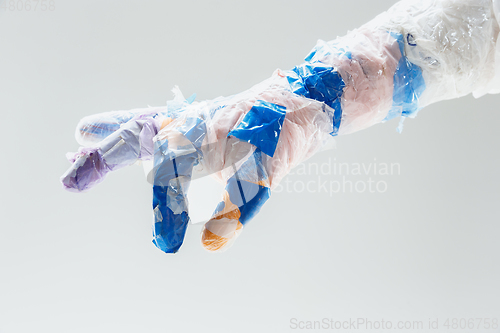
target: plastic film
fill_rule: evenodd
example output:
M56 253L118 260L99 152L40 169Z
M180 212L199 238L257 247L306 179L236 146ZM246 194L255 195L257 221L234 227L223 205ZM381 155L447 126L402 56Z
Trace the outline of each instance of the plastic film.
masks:
M288 71L276 70L270 78L241 93L208 101L194 102L194 97L185 100L178 88L174 88L175 98L164 107L105 113L84 118L77 127L77 142L86 147L70 157L73 166L61 177L65 188L75 191L84 191L101 181L107 173L140 160L148 160L152 165L149 179L153 186L153 242L162 251L175 254L181 246L189 223L189 207L186 196L191 181L196 177L211 175L226 186L211 218L204 226L201 237L202 245L210 251L221 251L228 248L270 199L271 192L291 169L320 150L332 136L349 134L395 118L414 117L425 106L435 102L472 93L476 96L500 92L500 49L498 42L500 6L498 0L427 0L421 1L403 0L361 27L329 42L319 41L302 63Z

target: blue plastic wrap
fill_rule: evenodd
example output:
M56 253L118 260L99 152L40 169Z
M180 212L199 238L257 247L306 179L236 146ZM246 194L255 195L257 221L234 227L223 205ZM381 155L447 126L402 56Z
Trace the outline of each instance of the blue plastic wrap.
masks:
M228 136L231 135L243 141L249 142L254 145L267 155L273 157L279 138L285 117L286 111L285 107L260 100L256 101L256 102L237 127L228 133Z
M404 56L404 50L405 44L403 35L396 33L390 33L398 42L401 54L403 55L400 59L394 77L394 82L393 105L384 121L389 120L398 116L409 117L414 117L420 108L419 105L419 99L425 89L425 83L422 74L422 69L418 66L410 62L406 56ZM406 39L408 44L412 47L417 45L409 33Z
M335 68L326 65L320 62L315 62L311 63L308 62L296 67L291 71L287 72L287 78L290 84L293 93L322 102L334 109L332 122L334 129L332 134L337 134L341 121L342 108L341 107L341 98L345 84L342 78ZM312 56L306 58L312 58Z

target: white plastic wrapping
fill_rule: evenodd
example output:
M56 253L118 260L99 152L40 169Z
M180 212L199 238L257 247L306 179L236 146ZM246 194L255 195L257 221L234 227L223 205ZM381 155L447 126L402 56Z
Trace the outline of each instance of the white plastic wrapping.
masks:
M202 232L202 243L209 251L225 250L242 231L245 224L254 217L269 198L271 191L292 168L318 151L332 136L348 134L394 118L415 117L420 109L432 103L473 93L477 97L487 93L500 93L498 22L500 7L498 0L427 0L421 1L403 0L362 27L330 42L319 41L303 63L288 71L276 70L272 77L246 91L227 98L220 97L211 101L197 102L183 99L178 90L176 99L163 107L102 114L85 118L77 128L77 139L83 145L91 144L71 159L74 164L62 178L65 188L79 191L88 189L101 180L107 172L142 159L152 161L150 180L153 184L154 244L164 252L175 253L181 246L189 220L186 193L193 175L199 172L211 174L226 185L221 201Z

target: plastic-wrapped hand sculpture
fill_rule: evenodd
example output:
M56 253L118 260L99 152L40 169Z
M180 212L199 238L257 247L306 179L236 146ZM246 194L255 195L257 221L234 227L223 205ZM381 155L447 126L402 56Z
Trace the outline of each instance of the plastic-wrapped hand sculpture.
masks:
M303 63L288 71L276 70L272 77L244 92L230 97L201 102L183 99L180 93L164 107L111 112L83 118L77 128L77 140L83 147L69 159L74 163L61 179L67 190L83 191L102 181L107 173L140 160L152 162L150 177L153 184L154 244L164 252L175 253L181 247L189 220L186 195L193 172L205 171L226 184L222 199L202 231L202 244L209 251L225 250L241 232L246 223L257 214L281 179L295 166L317 152L331 136L348 134L397 117L415 117L420 109L432 103L473 93L477 97L487 93L500 93L499 55L500 49L498 43L500 5L497 0L428 0L424 1L402 1L360 28L330 42L319 41Z

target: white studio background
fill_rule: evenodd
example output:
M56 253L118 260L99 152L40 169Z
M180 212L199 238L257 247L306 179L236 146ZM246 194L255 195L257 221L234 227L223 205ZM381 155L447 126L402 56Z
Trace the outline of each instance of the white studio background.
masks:
M0 108L2 119L2 144L0 222L0 332L294 332L293 322L358 319L427 322L438 318L441 332L446 318L500 318L500 173L499 96L470 97L438 103L422 110L416 119L407 119L402 135L396 132L397 119L336 140L336 148L315 155L299 173L288 176L289 188L283 187L248 225L231 250L218 255L205 252L200 243L201 224L191 225L180 253L166 256L151 243L151 190L139 165L119 170L87 194L64 192L58 179L69 165L64 153L78 149L73 131L80 118L94 113L162 105L172 97L171 88L177 84L187 97L196 92L198 101L240 92L270 76L276 68L288 69L300 63L318 39L329 40L359 26L391 6L395 0L229 1L84 1L50 0L51 10L27 10L27 0L19 0L12 11L7 0L0 12ZM374 174L346 177L353 182L383 181L387 190L373 193L344 190L332 194L313 187L315 183L343 181L342 175L317 171L309 166L326 164L371 165L389 163L400 165L392 175ZM215 202L220 191L197 185L192 202L202 202L204 196Z

